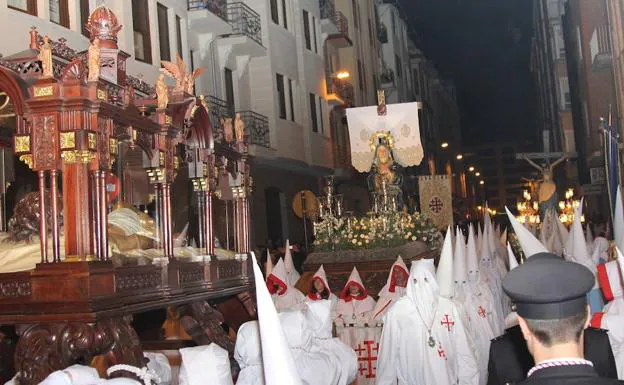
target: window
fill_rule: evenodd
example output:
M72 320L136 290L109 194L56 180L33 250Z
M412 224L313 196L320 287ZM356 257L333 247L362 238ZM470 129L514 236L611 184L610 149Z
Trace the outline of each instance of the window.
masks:
M324 125L323 106L323 101L322 97L319 96L318 100L319 102L319 107L320 123L321 133L324 133Z
M37 15L37 0L8 0L7 4L9 8L11 8L28 13L32 15Z
M566 55L566 51L565 48L560 48L559 53L559 57L563 59L563 57L564 59Z
M277 89L279 105L279 117L282 119L286 119L286 104L284 88L284 79L283 75L279 74L276 74Z
M81 31L84 36L88 37L90 36L88 31L87 31L86 27L90 13L89 0L80 0L80 10L82 31Z
M271 18L274 23L279 25L279 18L278 5L277 0L270 0L270 4Z
M314 38L314 43L315 53L318 53L318 44L317 39L316 24L316 20L314 16L312 18L312 30Z
M157 3L157 12L159 35L159 42L161 59L169 61L171 60L170 48L169 35L168 8L159 3Z
M235 111L235 99L234 94L233 73L231 69L225 68L224 71L224 78L225 86L226 100L229 108L233 111Z
M295 110L293 92L293 81L290 79L288 79L289 87L289 99L290 107L291 121L295 122Z
M570 92L566 92L564 93L565 109L567 110L571 109L571 99Z
M143 0L132 0L132 13L134 37L134 51L136 59L148 63L152 63L150 38L149 27L149 18L147 1Z
M310 34L309 17L308 12L304 10L303 13L304 33L306 48L311 51L311 38Z
M181 18L177 15L176 16L176 26L177 46L177 51L180 56L182 56L183 49L182 40L182 22Z
M49 5L50 21L56 24L69 28L69 17L68 0L50 0Z
M402 77L402 67L400 59L398 55L395 55L396 67L397 73L397 77Z
M359 12L358 5L356 0L352 0L352 7L354 15L354 27L357 29L359 29Z
M287 12L286 0L282 0L282 4L283 22L283 27L286 29L288 29Z
M316 97L314 94L310 93L309 95L310 109L311 125L313 133L314 132L318 132L318 120L316 108Z
M361 61L358 58L357 62L358 72L358 82L360 90L363 90L364 88L363 82L364 84L363 75L363 69Z

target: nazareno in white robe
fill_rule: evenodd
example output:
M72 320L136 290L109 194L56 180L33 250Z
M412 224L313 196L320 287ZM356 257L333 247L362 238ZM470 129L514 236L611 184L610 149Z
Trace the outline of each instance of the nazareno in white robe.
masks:
M331 293L323 265L322 265L313 276L310 282L306 299L307 302L315 302L313 301L323 300L322 296L317 293L314 286L314 281L319 281L323 284L324 288L328 294L327 300L329 300L331 304L331 321L336 317L336 309L338 301L338 298L335 294Z
M305 296L297 289L289 285L288 282L285 266L283 260L279 259L266 280L268 289L272 296L275 307L278 312L289 310L300 310L304 308L305 304ZM280 287L276 290L276 286Z
M466 331L454 302L439 296L439 289L434 274L418 260L412 264L406 295L398 301L386 315L380 345L377 368L377 385L477 385L479 381L479 372L475 358L470 349ZM428 326L435 343L433 347L429 345Z
M598 265L597 272L598 281L606 301L610 301L604 307L603 312L595 313L591 322L591 326L608 330L608 334L615 360L619 380L624 378L624 302L622 282L622 277L617 261L613 261Z
M405 286L400 286L396 283L394 274L395 270L400 274L404 274L406 281L409 276L409 272L400 255L392 266L385 286L380 290L378 299L375 307L372 313L372 320L380 321L387 312L397 300L405 295Z
M308 323L313 335L313 340L312 351L319 351L331 354L335 361L339 366L340 372L339 385L346 385L350 384L356 379L358 367L358 360L354 350L345 344L339 338L333 338L332 333L331 303L328 299L308 302L305 313Z
M370 296L364 286L355 266L350 276L341 293L336 310L336 318L334 321L338 324L343 324L347 325L352 324L362 325L366 324L370 321L372 312L376 304L375 300ZM350 285L357 285L360 289L360 295L356 296L352 296L349 291Z
M331 353L314 348L313 335L303 311L286 311L279 314L281 325L298 373L304 384L309 385L336 385L339 383L341 372L339 364Z
M241 325L237 333L234 357L239 365L240 369L236 385L265 385L265 378L263 368L260 334L258 321L250 321Z

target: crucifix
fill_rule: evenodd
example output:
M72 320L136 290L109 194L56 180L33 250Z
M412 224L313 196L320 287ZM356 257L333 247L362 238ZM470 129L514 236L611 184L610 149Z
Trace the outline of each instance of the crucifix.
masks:
M555 168L564 161L575 156L575 153L554 152L550 152L549 134L550 130L545 130L543 134L544 152L538 153L520 153L516 154L516 159L523 159L540 172L541 179L537 191L538 202L540 206L540 213L545 213L548 209L557 207L558 199L556 192L556 185L553 179L553 173ZM543 159L545 162L540 165L534 160Z

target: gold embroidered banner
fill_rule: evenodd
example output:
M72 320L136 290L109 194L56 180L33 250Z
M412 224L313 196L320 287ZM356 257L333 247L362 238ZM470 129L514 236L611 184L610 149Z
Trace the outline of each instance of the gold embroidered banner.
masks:
M442 229L453 224L452 195L451 182L447 175L437 175L433 176L420 176L418 182L419 186L420 204L421 213L425 214L433 221L435 225Z

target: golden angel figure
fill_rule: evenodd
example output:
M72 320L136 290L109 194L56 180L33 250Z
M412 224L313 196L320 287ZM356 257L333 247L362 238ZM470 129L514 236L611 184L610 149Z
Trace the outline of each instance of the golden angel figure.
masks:
M40 47L40 51L38 57L42 64L42 76L45 78L49 78L53 77L52 52L52 47L48 36L43 37L43 43Z
M165 74L161 73L158 78L155 88L156 88L157 101L159 109L163 109L167 108L169 95L168 94L168 88L165 82L164 75Z
M232 118L221 118L221 124L223 128L225 141L229 143L233 142L234 140L233 130L232 123Z
M236 138L236 141L240 143L244 141L245 127L245 123L241 118L240 113L237 113L236 116L234 125Z
M192 95L195 79L197 78L203 73L203 69L196 69L191 73L187 73L187 67L179 53L175 64L169 61L161 61L163 68L164 66L165 73L176 81L176 84L174 88L174 92L179 93L186 92Z
M99 38L95 38L88 48L88 82L98 82L100 75L100 42Z

